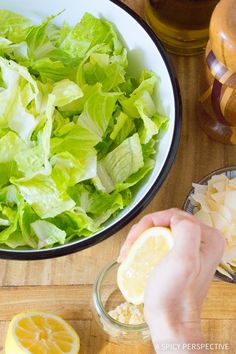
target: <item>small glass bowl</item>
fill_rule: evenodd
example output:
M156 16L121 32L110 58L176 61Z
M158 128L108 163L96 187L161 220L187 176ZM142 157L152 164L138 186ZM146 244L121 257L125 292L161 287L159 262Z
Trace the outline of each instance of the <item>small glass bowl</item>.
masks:
M236 166L230 166L228 167L222 168L215 170L197 182L195 183L206 185L211 178L216 175L224 174L230 179L235 178L236 176ZM192 188L187 196L183 206L183 209L187 212L191 214L195 214L195 210L197 209L196 205L193 204L191 196L194 192L194 188ZM216 272L215 276L219 279L226 282L232 283L236 283L236 274L231 273L232 279L224 275L217 271Z
M94 319L95 319L99 327L108 340L119 344L132 345L142 344L150 340L150 332L146 323L135 325L126 324L119 322L111 317L108 312L115 309L119 305L126 302L117 285L117 272L119 265L115 260L114 262L105 267L105 268L99 275L93 287L92 302L91 306Z

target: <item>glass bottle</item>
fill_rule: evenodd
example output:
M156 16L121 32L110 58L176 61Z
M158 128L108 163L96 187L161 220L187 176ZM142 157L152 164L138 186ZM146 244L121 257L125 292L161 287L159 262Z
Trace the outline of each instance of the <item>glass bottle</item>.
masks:
M219 142L227 144L236 144L236 0L221 0L214 10L210 24L210 39L207 46L206 53L206 70L203 76L201 84L202 92L199 102L198 114L201 127L211 138Z
M118 287L117 282L117 272L119 265L115 260L114 262L108 265L99 275L94 286L92 296L91 307L93 316L102 335L112 342L120 344L133 345L143 344L150 341L150 330L145 322L134 325L121 323L114 319L109 314L109 312L126 301L125 300Z
M175 54L188 55L196 54L204 50L209 36L209 23L212 12L219 0L144 0L145 8L145 13L147 21L156 33L158 37L162 40L167 50Z

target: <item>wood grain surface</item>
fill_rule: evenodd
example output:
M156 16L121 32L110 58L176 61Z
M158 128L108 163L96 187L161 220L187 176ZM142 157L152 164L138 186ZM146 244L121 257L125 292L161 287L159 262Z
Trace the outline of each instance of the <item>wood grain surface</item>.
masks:
M9 321L13 315L23 310L33 308L49 310L62 315L67 319L71 321L80 334L82 346L81 354L154 354L151 343L143 346L129 347L120 346L108 342L101 336L92 318L89 304L92 285L101 268L116 257L131 225L147 213L171 207L181 207L193 181L196 181L213 170L225 166L236 164L236 146L225 146L210 140L200 129L196 115L196 103L200 92L199 83L199 77L203 68L203 56L185 57L172 57L180 85L183 104L183 127L180 147L174 164L164 184L152 202L140 216L126 227L111 238L98 245L77 254L50 260L25 262L0 260L0 323L0 354L4 353L3 348L6 330ZM207 341L211 342L230 343L230 349L227 353L236 354L236 286L223 283L213 282L202 313L202 328ZM142 0L128 0L123 1L142 16L143 12Z

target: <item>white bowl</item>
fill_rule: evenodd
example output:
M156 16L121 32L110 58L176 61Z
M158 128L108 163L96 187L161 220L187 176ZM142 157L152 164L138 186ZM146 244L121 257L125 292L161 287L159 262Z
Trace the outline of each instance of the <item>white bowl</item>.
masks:
M160 42L147 24L136 14L126 6L117 0L97 0L93 1L83 0L42 0L38 1L24 0L0 0L0 8L14 11L32 19L35 23L40 22L49 15L56 14L65 8L65 11L52 22L59 25L66 21L72 26L79 22L81 18L86 11L98 17L104 18L112 22L116 27L119 32L128 51L129 63L130 61L129 69L131 73L138 77L144 67L157 73L160 79L158 87L158 94L156 91L156 102L158 111L169 117L169 125L168 130L159 143L156 158L156 162L154 170L150 173L137 193L131 205L127 207L114 219L109 221L103 229L95 234L83 239L79 239L69 244L48 249L36 250L20 250L0 249L0 258L17 259L39 259L59 256L74 252L83 249L103 240L118 231L134 218L140 211L144 209L155 195L166 177L174 160L179 142L181 126L181 102L177 80L173 68L167 55Z

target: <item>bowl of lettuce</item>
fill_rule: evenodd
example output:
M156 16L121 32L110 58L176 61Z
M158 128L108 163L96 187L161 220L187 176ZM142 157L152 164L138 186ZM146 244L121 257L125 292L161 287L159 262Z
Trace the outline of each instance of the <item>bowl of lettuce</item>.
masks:
M75 2L71 0L33 2L29 0L0 0L0 257L12 259L39 259L63 255L86 248L112 235L124 226L146 206L157 192L168 173L175 156L180 136L181 108L178 86L173 69L159 41L147 25L134 13L119 1L99 0L92 2L81 0Z

